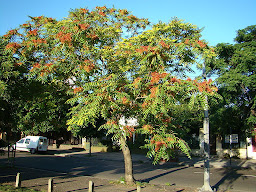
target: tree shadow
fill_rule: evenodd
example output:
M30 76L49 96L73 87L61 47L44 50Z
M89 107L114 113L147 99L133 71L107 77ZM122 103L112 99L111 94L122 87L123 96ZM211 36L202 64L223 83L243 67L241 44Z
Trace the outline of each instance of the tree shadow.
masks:
M181 167L176 169L175 169L164 173L153 176L145 179L139 180L137 181L149 183L150 181L155 179L169 174L180 170L186 169L189 167ZM174 185L176 184L171 184Z
M243 175L237 172L240 170L241 170L241 168L237 169L239 168L225 168L225 170L222 174L223 177L213 186L213 190L214 188L217 192L221 187L222 190L227 191L233 188L234 186L234 182ZM245 179L244 177L241 178Z

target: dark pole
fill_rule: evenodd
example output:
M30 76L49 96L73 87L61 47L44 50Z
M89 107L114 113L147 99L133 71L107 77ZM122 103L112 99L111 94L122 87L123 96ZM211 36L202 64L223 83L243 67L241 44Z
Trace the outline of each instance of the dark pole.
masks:
M91 139L92 137L90 135L89 142L89 156L91 156L91 144L92 146Z
M208 98L209 97L205 96L204 111L204 119L203 123L204 133L204 142L203 146L204 154L204 184L202 188L201 187L200 192L211 192L213 191L210 185L210 167L209 163L210 155L210 150L209 133L209 122L208 105ZM203 62L203 76L205 82L206 80L206 74L205 65Z

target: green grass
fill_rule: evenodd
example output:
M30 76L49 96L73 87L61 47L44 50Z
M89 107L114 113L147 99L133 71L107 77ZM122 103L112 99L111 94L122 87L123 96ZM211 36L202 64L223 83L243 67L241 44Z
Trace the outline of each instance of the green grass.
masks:
M38 190L35 190L22 187L20 188L15 188L14 186L1 184L0 187L0 191L3 192L38 192Z

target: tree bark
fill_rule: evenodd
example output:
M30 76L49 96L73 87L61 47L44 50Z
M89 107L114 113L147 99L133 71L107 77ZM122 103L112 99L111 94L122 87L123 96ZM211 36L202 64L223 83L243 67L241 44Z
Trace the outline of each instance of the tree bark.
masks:
M127 184L134 184L133 170L132 159L129 147L127 146L126 139L123 137L121 137L120 141L123 154L124 158L125 168L125 180Z

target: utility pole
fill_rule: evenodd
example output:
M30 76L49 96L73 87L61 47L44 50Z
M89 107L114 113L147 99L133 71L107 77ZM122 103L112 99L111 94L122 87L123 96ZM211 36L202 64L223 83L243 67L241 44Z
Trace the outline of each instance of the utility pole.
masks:
M213 191L210 185L210 166L209 162L210 158L210 151L209 132L209 117L208 108L209 110L208 103L208 98L209 97L205 96L204 117L203 125L204 133L203 147L204 155L204 184L202 188L201 187L200 192L213 192ZM206 80L206 74L205 63L203 63L203 78L205 82Z

